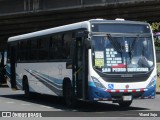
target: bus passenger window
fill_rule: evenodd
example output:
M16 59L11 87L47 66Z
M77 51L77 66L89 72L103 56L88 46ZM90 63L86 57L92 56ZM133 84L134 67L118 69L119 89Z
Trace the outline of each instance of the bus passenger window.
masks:
M48 43L49 39L47 38L40 38L42 39L38 40L38 47L39 49L38 54L39 58L38 56L39 60L47 60L48 58L48 51L49 51L48 47Z
M30 55L29 53L30 57L30 60L37 60L38 55L37 50L37 39L33 40L32 40L30 44Z
M55 49L54 45L55 45L53 37L50 37L49 46L49 59L54 59L54 47Z
M63 58L65 59L67 59L71 58L70 54L71 55L70 51L71 53L72 39L72 33L68 33L64 35L64 39L63 52Z

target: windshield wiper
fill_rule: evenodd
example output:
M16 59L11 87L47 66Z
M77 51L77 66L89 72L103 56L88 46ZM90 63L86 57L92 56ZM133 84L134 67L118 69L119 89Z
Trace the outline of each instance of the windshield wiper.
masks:
M113 37L109 34L107 34L107 37L108 39L112 44L116 50L117 52L122 53L122 49L120 44L117 40L113 39Z
M129 50L129 55L130 59L132 59L132 55L135 44L139 39L139 35L137 35L136 39L134 39L133 43L128 47L130 47Z
M134 48L136 41L140 40L139 39L139 36L138 34L135 40L134 40L130 48L130 50L132 53Z

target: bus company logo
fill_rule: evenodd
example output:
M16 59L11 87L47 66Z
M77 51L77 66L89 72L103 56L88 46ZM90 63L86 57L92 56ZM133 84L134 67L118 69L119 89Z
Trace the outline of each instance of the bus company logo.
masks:
M127 90L129 87L128 83L125 87Z
M63 66L61 65L58 66L59 71L59 75L62 75L62 72Z

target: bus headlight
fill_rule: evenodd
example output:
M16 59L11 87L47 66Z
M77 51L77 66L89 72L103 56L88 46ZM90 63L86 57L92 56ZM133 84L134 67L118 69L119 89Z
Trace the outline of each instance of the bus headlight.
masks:
M157 76L154 76L150 82L147 86L148 89L148 87L152 87L156 84L156 80Z
M91 77L93 81L96 86L97 87L103 89L105 89L105 86L103 85L102 84L98 79L92 76Z

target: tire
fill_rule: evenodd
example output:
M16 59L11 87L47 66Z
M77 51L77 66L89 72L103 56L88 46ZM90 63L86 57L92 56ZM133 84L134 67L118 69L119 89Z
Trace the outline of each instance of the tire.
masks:
M70 81L68 81L64 83L64 90L63 88L64 92L64 95L65 103L67 107L71 108L75 107L75 101L72 89L72 86Z
M120 107L127 108L132 104L132 101L122 101L124 102L120 102L118 103Z
M25 79L24 80L23 86L24 90L24 94L26 98L30 98L31 96L31 94L29 90L29 86L27 78Z

